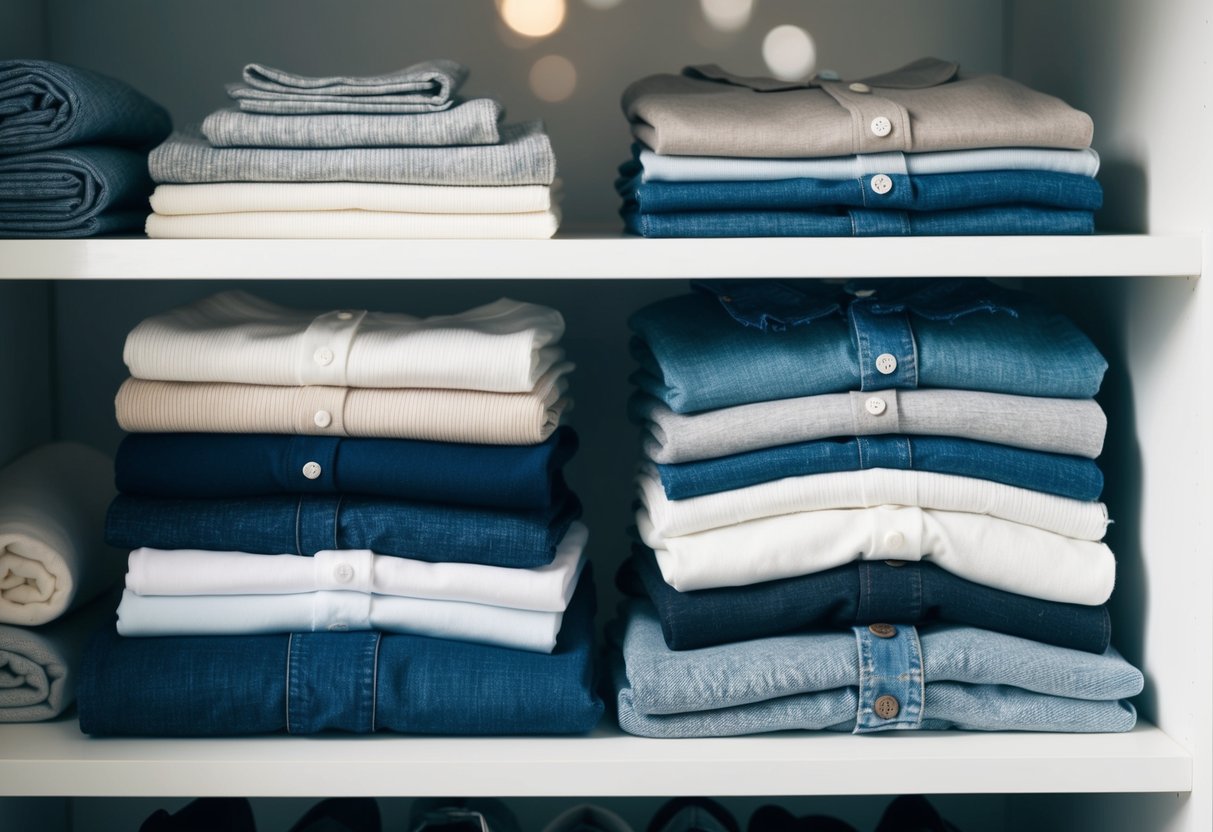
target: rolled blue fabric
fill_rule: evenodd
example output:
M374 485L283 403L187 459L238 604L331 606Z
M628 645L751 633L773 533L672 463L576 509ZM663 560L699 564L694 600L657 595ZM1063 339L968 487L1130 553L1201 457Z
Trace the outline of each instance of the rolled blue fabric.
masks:
M148 212L148 199L154 187L147 170L146 154L123 148L102 146L84 146L33 152L12 156L0 156L0 237L19 238L25 237L68 238L127 232L141 232Z
M550 563L571 522L581 515L581 505L575 496L566 491L550 508L521 511L457 506L354 495L293 495L224 499L180 499L119 495L110 506L106 522L106 540L119 548L193 549L310 556L325 549L368 549L378 554L435 562L460 562L529 569Z
M17 59L0 61L0 155L20 154L72 145L102 144L147 150L165 139L171 131L171 120L166 110L122 81L95 72L45 60Z
M672 651L665 645L658 617L648 602L632 602L623 626L622 659L615 668L620 726L629 733L657 737L726 736L796 729L868 732L942 729L1077 732L1120 732L1132 730L1137 714L1126 698L1141 693L1143 675L1110 647L1104 654L1086 653L965 626L941 624L920 628L898 623L876 635L869 627L759 639L688 651Z
M374 632L316 633L258 636L122 638L110 626L98 632L86 651L77 685L80 729L87 734L119 736L231 736L272 733L310 734L325 731L482 735L568 734L588 733L599 721L604 705L594 691L594 586L588 565L566 613L554 653L544 654L449 640Z
M571 428L561 427L542 443L526 446L481 445L399 439L367 439L317 436L254 434L128 434L120 445L115 460L116 488L125 493L157 497L216 498L287 494L354 494L420 500L457 505L476 505L513 509L550 508L566 491L560 470L577 449L577 436Z
M1103 475L1095 461L1081 457L1022 449L998 444L954 437L930 436L878 435L819 440L778 446L727 456L684 463L656 465L666 497L676 500L737 489L787 477L878 468L915 470L977 478L1084 501L1098 500L1103 486Z
M952 236L993 235L1088 235L1094 233L1093 211L1059 209L1031 206L1006 205L942 211L911 211L853 208L825 208L814 210L731 210L646 213L625 205L621 212L627 232L651 238L793 237Z
M846 180L803 179L707 182L643 182L637 177L619 180L615 186L627 205L644 214L708 211L737 212L791 211L825 208L853 208L896 211L937 212L1000 206L1032 206L1090 212L1102 207L1102 188L1093 177L1043 171L988 171L930 175L870 174Z
M646 392L664 401L675 413L690 413L752 402L857 390L934 387L1064 398L1091 398L1098 390L1108 364L1090 340L1066 318L1025 293L1006 290L982 280L950 280L853 282L847 288L810 282L753 280L696 282L697 291L652 303L631 315L632 351L642 369L633 379Z
M957 623L1090 653L1102 653L1109 647L1111 628L1107 607L1049 602L972 583L929 563L901 561L852 563L813 574L743 586L678 593L663 580L652 551L637 545L617 576L617 583L625 593L648 596L658 613L666 645L673 650L686 650L795 632L841 628L887 621L921 624L939 621Z

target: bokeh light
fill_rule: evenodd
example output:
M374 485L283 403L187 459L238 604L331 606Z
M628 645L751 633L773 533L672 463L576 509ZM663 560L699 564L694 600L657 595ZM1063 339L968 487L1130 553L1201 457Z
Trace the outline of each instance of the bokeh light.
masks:
M565 0L500 0L499 9L501 18L506 25L516 33L533 38L539 38L547 36L559 29L564 20L566 12Z
M716 31L727 32L737 32L744 28L750 21L754 6L754 0L700 0L701 9L705 19Z
M529 74L529 85L534 95L545 102L556 103L564 101L571 97L577 85L577 74L574 65L565 57L553 54L542 57L533 64Z
M806 79L812 74L816 66L816 50L814 42L808 32L797 26L786 24L772 29L764 38L762 46L763 59L772 75L780 80L791 81L798 81Z

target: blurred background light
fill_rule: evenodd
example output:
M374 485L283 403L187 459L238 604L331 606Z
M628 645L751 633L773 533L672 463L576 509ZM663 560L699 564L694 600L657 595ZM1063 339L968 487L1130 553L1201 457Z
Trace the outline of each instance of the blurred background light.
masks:
M500 0L499 11L502 20L511 29L519 34L533 38L539 38L547 36L559 29L565 19L566 7L565 0Z
M753 12L754 0L700 0L701 9L705 19L716 30L722 32L735 32L744 28L749 22Z
M529 85L534 95L545 102L556 103L564 101L571 97L577 85L577 74L574 65L565 57L553 54L542 57L533 64L529 74Z
M787 81L802 81L812 75L816 65L816 51L814 42L808 32L797 26L788 24L779 26L773 29L765 36L762 46L762 57L773 77Z

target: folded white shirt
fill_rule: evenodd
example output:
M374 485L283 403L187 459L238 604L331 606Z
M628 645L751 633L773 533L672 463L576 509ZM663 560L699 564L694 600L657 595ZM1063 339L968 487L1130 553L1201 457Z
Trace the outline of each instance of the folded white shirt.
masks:
M470 603L376 595L346 591L326 591L276 595L142 596L125 589L118 610L117 631L124 636L210 635L242 635L299 632L374 630L474 642L537 652L552 652L564 612L544 612Z
M125 588L140 596L199 596L292 594L331 590L435 600L446 600L538 611L558 612L566 609L584 564L583 552L589 534L585 525L574 521L559 544L553 562L530 570L468 563L430 562L375 554L369 550L323 550L310 557L193 550L161 550L142 548L130 553Z
M1069 537L1087 540L1102 540L1109 521L1104 503L1071 499L981 479L924 471L880 468L793 476L741 488L677 500L667 498L656 465L645 463L636 478L640 496L655 532L665 537L685 535L765 517L809 511L872 507L889 504L987 515L1027 525Z
M150 214L145 223L146 236L155 239L550 239L559 227L560 215L556 209L520 213L410 213L372 210L327 210L243 212L172 215Z
M554 345L564 333L564 318L554 309L504 298L457 314L421 318L406 314L343 310L320 313L286 308L238 290L220 293L142 320L127 336L123 357L133 377L148 380L233 383L290 386L465 389L498 392L528 392L564 352Z
M638 508L636 518L642 541L654 550L665 582L680 591L745 585L818 572L857 560L925 560L975 583L1039 599L1088 605L1103 604L1111 594L1115 577L1115 558L1104 543L1069 538L1029 526L984 515L895 506L816 511L768 517L683 536L665 537L656 531L645 508Z
M225 214L251 212L344 211L351 210L435 214L484 214L546 212L553 206L553 191L557 186L526 185L520 186L460 186L333 182L250 183L232 182L185 185L158 185L150 198L152 210L159 215Z
M808 178L832 180L856 179L873 173L922 175L1001 170L1034 170L1096 176L1100 162L1098 154L1090 148L1071 150L1039 148L990 148L914 153L891 152L811 159L754 159L721 157L660 155L647 148L640 153L643 181L745 181Z

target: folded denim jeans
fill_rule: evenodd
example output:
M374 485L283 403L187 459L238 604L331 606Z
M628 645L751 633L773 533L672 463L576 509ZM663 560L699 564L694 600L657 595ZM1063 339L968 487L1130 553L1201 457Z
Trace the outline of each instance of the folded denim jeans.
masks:
M671 651L665 644L657 615L647 602L633 602L623 623L622 658L616 668L620 725L628 733L659 737L721 736L795 729L831 729L864 733L898 730L942 729L1089 732L1120 732L1132 729L1137 714L1127 699L1142 691L1143 675L1111 648L1101 654L1086 653L962 625L936 624L919 628L898 622L840 631L779 636L687 651Z
M923 281L852 283L845 289L820 283L764 280L697 282L699 291L655 302L631 315L632 349L643 370L635 382L680 414L753 402L847 391L933 387L1064 398L1090 398L1097 392L1108 364L1090 340L1064 316L1043 306L1026 293L1006 290L985 281L940 279Z
M19 154L68 146L101 144L145 151L165 138L171 130L171 120L166 110L122 81L92 71L45 60L16 59L0 61L0 155Z
M49 238L71 238L141 230L149 198L154 186L147 172L146 154L129 149L96 145L39 151L13 156L0 156L0 238L44 237Z
M447 561L524 568L550 564L571 523L581 515L581 505L575 496L567 492L549 508L518 511L456 506L355 495L291 495L226 499L181 499L120 495L111 503L106 520L106 541L121 548L199 549L270 554L314 555L317 551L335 549L367 549L379 554L433 562Z
M435 59L417 63L396 71L376 76L311 77L289 72L257 63L246 64L242 74L242 82L226 86L228 94L244 111L279 114L313 114L337 112L362 113L423 113L448 109L468 74L467 67L448 59Z
M309 734L330 730L364 733L380 731L423 734L478 735L576 734L593 729L604 708L594 689L594 585L587 567L567 612L553 653L546 654L419 636L367 632L299 633L289 635L122 638L110 627L98 632L86 651L77 691L80 728L86 734L124 736L234 736L271 733Z
M1057 603L999 590L968 581L930 563L892 560L851 563L813 574L743 586L678 592L664 581L652 551L636 545L631 556L620 569L615 581L626 594L648 596L658 613L666 645L673 650L685 650L790 633L894 621L913 624L941 621L967 625L1085 652L1102 653L1108 648L1112 629L1106 606Z
M910 175L880 172L846 180L808 179L702 182L640 182L638 177L620 180L616 186L627 208L643 215L704 212L773 212L845 208L917 212L939 212L1000 206L1032 206L1090 212L1102 207L1102 188L1092 177L1042 171L989 171L930 175Z
M948 236L1061 235L1090 235L1095 231L1093 211L1057 209L1030 205L1001 205L951 210L925 211L906 211L891 209L848 208L788 210L728 210L649 213L625 206L621 212L626 231L648 238Z
M366 439L294 435L181 433L129 434L121 441L115 460L115 482L120 492L157 497L216 498L295 493L314 494L355 494L512 509L533 509L550 507L565 490L561 470L577 448L577 434L564 426L538 445L486 445L393 439Z
M1092 399L1047 398L938 388L821 394L757 402L688 414L676 413L656 397L639 392L629 399L629 416L644 427L643 454L655 462L669 464L719 458L751 451L837 437L895 435L951 437L1046 453L1094 459L1102 452L1107 420L1099 404ZM1092 476L1089 472L1080 478L1085 482Z

